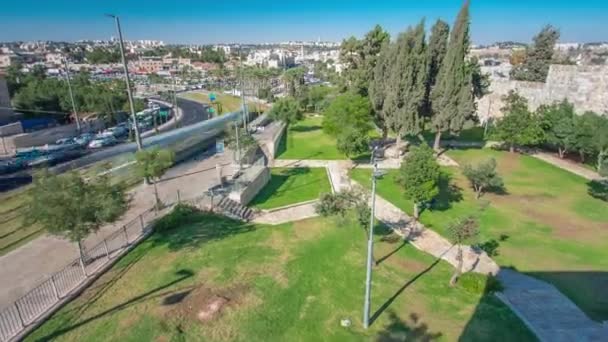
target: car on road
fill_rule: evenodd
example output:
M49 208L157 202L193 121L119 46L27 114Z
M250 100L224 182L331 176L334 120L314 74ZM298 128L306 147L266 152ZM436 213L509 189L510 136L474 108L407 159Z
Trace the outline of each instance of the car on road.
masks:
M76 137L68 137L70 138L65 138L59 139L54 143L57 145L63 145L70 144L74 144L75 142Z
M92 140L96 137L95 136L93 133L84 133L78 136L79 137L74 138L74 142L79 145L82 146L87 146L90 142Z
M114 145L118 143L118 140L112 135L108 135L104 136L99 136L89 142L88 147L93 149L98 148Z

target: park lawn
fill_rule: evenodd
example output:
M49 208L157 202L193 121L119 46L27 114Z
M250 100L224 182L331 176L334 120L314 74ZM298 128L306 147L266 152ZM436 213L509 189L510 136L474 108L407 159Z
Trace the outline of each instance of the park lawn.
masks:
M608 203L589 196L587 180L529 156L486 149L449 150L448 154L461 165L478 162L492 157L497 160L499 172L505 181L506 194L486 194L477 202L468 183L458 168L442 168L453 177L451 192L443 185L442 194L433 209L424 211L421 216L421 221L430 228L445 236L447 227L452 221L477 211L481 204L489 200L489 205L480 216L480 232L478 243L494 246L494 259L502 266L510 266L548 281L555 285L594 320L608 320L608 294L604 290L608 280ZM393 182L398 170L391 170L378 184L378 193L408 213L412 214L412 203L401 195L401 189ZM369 171L355 169L352 173L353 178L369 188Z
M0 255L5 254L26 243L44 233L44 229L36 224L31 224L25 221L25 217L27 213L27 205L30 186L28 185L21 188L10 191L0 196Z
M483 296L447 284L453 268L446 263L383 235L376 236L375 254L383 260L374 270L372 313L380 312L368 330L362 329L361 314L364 288L365 232L352 224L338 225L334 219L317 218L276 226L253 225L207 214L199 214L194 222L163 233L155 233L121 260L77 298L60 310L24 341L54 340L61 341L330 341L415 340L465 341L482 340L528 341L535 339L520 320L503 304L492 295ZM208 306L211 301L221 297L227 301L220 314L203 323L197 319L197 314ZM352 321L351 327L341 327L340 320L347 318Z
M324 133L322 129L322 124L323 118L321 115L309 114L304 117L304 119L289 126L287 132L283 137L278 148L277 159L288 159L336 160L348 159L349 158L338 150L336 144L336 139ZM351 159L369 159L369 152L361 155L352 157ZM379 134L373 130L369 135L373 137Z
M269 209L276 208L292 204L318 199L321 193L327 193L331 192L330 184L328 178L327 172L325 168L271 168L271 178L269 182L256 196L249 205L261 209Z

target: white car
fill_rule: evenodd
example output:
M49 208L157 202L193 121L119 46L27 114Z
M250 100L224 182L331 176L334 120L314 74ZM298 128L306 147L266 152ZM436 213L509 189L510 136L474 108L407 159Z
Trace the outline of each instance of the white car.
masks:
M99 148L116 144L118 142L114 136L110 135L111 136L98 137L92 140L88 145L89 148Z

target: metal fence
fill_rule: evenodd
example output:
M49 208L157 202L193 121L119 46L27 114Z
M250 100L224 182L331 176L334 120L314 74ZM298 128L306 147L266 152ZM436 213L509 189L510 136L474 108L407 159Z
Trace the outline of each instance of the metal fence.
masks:
M91 276L97 275L100 270L114 259L126 251L128 247L152 231L152 222L161 214L152 208L147 210L96 245L84 251L83 256L76 259L17 300L10 306L0 310L0 342L8 341L23 331L40 318L52 308L60 304L63 299L82 287Z

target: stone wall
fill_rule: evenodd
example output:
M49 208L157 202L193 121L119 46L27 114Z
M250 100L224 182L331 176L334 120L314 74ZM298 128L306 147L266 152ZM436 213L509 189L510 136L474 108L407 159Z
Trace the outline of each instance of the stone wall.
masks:
M566 99L574 104L576 111L580 114L586 111L593 111L600 114L608 114L608 66L551 65L546 83L507 80L503 79L493 79L490 88L491 93L487 95L478 101L478 114L482 122L489 117L502 117L501 109L504 105L502 97L512 90L527 98L531 109L534 110L543 104L549 104Z
M249 203L270 180L271 176L269 168L264 166L255 166L247 170L249 174L245 177L241 176L247 179L240 179L236 182L242 182L242 186L238 187L229 193L229 198L232 200L245 206Z

